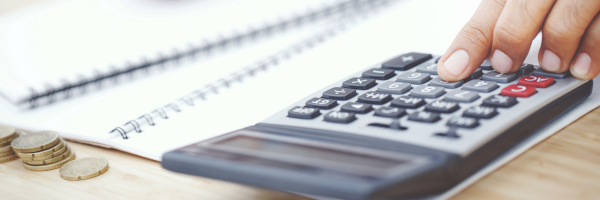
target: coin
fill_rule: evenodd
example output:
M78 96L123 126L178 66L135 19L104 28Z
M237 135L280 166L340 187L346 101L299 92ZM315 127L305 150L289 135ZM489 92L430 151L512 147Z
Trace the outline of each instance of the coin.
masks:
M24 168L28 170L35 171L46 171L60 168L61 167L66 163L75 159L76 158L75 153L72 153L71 155L64 159L52 164L38 166L26 164L27 163L23 163Z
M12 149L10 144L6 145L0 145L0 153L4 152L8 152L11 151L12 153Z
M50 159L58 156L62 154L69 149L67 145L60 145L63 146L59 149L55 151L50 153L50 154L38 157L21 157L21 155L19 155L23 153L17 153L18 156L24 161L41 161ZM48 150L43 150L46 151Z
M65 146L66 151L60 154L56 154L56 157L52 157L48 159L44 160L23 160L24 163L31 165L45 165L58 162L65 158L70 156L72 152L71 152L70 148L67 147L69 146ZM55 154L50 154L53 155Z
M0 146L10 146L12 141L17 138L24 135L20 130L15 131L17 132L17 136L15 137L10 138L6 141L0 141ZM11 148L12 150L12 147Z
M12 155L7 156L3 157L0 157L0 163L2 163L14 160L18 158L18 156L14 154Z
M7 151L9 152L0 152L0 157L2 157L15 154L15 152L11 151Z
M38 132L30 133L13 140L11 144L14 151L18 153L26 153L35 152L47 149L53 146L60 141L59 138L59 134L55 132L51 131L42 131Z
M6 126L1 126L0 124L0 142L11 140L15 137L19 136L18 135L16 132L16 130L14 127Z
M61 167L59 171L62 178L66 180L83 180L92 178L100 175L106 172L109 168L107 160L103 158L97 157L87 157L89 158L84 158L70 162Z
M25 160L27 159L30 160L45 160L52 157L54 156L47 157L47 156L59 151L62 150L62 152L56 155L60 154L66 150L62 148L66 145L64 140L61 138L59 142L54 146L45 150L37 152L29 153L17 153L18 156Z

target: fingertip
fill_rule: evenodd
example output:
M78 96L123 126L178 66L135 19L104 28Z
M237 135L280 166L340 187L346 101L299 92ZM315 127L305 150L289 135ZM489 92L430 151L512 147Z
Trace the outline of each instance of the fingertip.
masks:
M467 51L463 49L459 49L454 51L451 55L446 58L445 60L438 62L438 73L443 80L450 81L458 81L461 76L467 68L470 62L470 57Z
M571 65L570 70L571 74L575 77L584 80L588 80L593 78L598 75L598 70L592 70L592 61L590 56L586 53L579 53L576 57Z

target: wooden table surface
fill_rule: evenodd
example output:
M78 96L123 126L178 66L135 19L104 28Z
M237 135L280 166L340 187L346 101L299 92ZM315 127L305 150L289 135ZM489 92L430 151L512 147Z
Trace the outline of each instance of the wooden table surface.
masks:
M34 172L24 169L20 160L0 164L0 199L174 199L238 200L273 200L278 199L299 200L308 198L283 192L268 190L215 180L170 172L161 167L160 163L120 151L71 142L67 142L79 158L94 156L105 157L109 162L110 168L105 174L92 179L80 181L67 181L60 178L57 170L41 172ZM534 147L496 171L485 177L454 197L454 199L600 199L600 107ZM0 13L12 11L46 0L14 1L10 0L0 0Z

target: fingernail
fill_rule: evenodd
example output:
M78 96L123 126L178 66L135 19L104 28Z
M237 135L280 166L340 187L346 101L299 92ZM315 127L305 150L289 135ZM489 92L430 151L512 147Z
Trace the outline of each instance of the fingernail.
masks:
M457 76L463 73L470 61L468 53L464 50L461 49L456 51L448 57L448 58L443 64L443 65L446 70L447 71L453 75Z
M586 53L581 53L577 56L576 60L573 65L573 69L576 74L583 76L587 76L588 73L590 69L591 64L591 60L590 56Z
M513 62L511 58L506 55L506 54L499 50L495 50L493 55L491 59L491 63L493 68L502 73L509 72L511 69L513 65Z
M545 50L542 59L542 64L544 69L551 72L558 72L560 68L560 63L561 63L560 59L557 55L552 52L548 50Z

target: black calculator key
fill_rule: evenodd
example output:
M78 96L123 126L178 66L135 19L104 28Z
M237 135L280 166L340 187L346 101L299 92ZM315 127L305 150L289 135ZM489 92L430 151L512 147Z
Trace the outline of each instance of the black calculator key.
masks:
M496 82L492 81L475 80L471 80L463 85L463 89L466 90L476 91L485 93L490 92L498 88L498 86Z
M434 63L426 62L428 63L424 63L416 67L416 71L418 72L427 73L434 75L438 75L437 70L437 65L438 64Z
M416 111L410 114L409 115L408 120L415 121L423 122L427 122L432 123L438 121L440 118L438 113L423 111Z
M429 73L415 72L406 72L402 74L400 74L396 80L398 82L403 82L415 84L422 84L430 80L431 80L430 74Z
M391 94L383 93L379 92L369 91L359 96L358 99L359 102L374 104L382 104L386 103L392 99L392 98Z
M441 58L442 57L439 57L435 59L435 63L438 63Z
M368 89L376 85L375 79L367 78L363 78L355 77L343 82L343 87L347 88L360 89Z
M513 73L503 73L493 72L489 72L485 74L482 77L483 80L492 81L502 83L508 83L513 81L517 79L518 78L517 74Z
M499 95L493 95L483 100L482 105L488 106L499 107L510 107L516 104L517 102L516 97Z
M449 101L453 101L465 103L473 102L474 100L479 99L480 96L479 96L478 92L462 90L454 90L445 95L444 100Z
M317 108L310 108L298 106L296 106L288 111L288 117L298 118L305 119L311 119L316 117L320 115L319 109Z
M324 115L324 120L328 122L341 123L349 123L355 120L356 118L354 113L337 111L332 111Z
M322 96L325 98L341 100L346 100L351 98L357 95L356 90L352 89L345 88L339 87L335 87L333 88L328 90L324 92Z
M431 102L425 106L425 110L427 111L445 113L450 113L455 111L459 109L460 107L458 103L457 102L453 102L441 100L438 100Z
M410 93L411 96L426 98L436 98L441 96L446 93L443 87L438 87L423 85L421 86L415 87Z
M412 88L410 83L404 83L392 81L387 81L377 86L377 90L378 92L382 92L394 94L402 94L407 92Z
M393 107L381 107L376 110L374 115L377 116L393 118L398 118L406 114L405 109Z
M483 70L493 70L493 68L489 59L487 59L478 67L481 68Z
M347 112L360 113L362 114L370 112L373 108L372 105L369 104L359 103L350 102L345 104L341 107L341 110Z
M473 128L479 125L478 120L477 118L465 117L460 116L457 116L450 118L447 123L447 126L454 127L469 128Z
M313 107L323 109L330 109L338 105L337 102L337 101L329 99L321 98L314 98L306 102L306 106L309 107Z
M464 84L464 81L462 80L454 82L449 82L442 79L439 77L435 77L429 84L430 86L434 86L447 88L451 89L459 87L463 84Z
M483 74L483 70L480 68L476 68L473 73L471 73L467 79L470 80L476 79L480 78Z
M534 72L535 69L533 65L531 64L529 64L523 63L517 72L517 74L522 75L526 75L531 73Z
M570 76L570 71L567 70L566 72L562 73L557 73L559 74L548 72L546 71L541 68L539 68L534 71L534 75L544 76L547 77L551 77L557 79L563 79L569 76Z
M371 78L375 79L384 80L388 79L396 75L392 69L385 69L375 68L367 71L363 72L362 77L367 78Z
M409 53L401 55L383 63L381 68L385 68L397 70L407 70L411 68L432 58L432 54L426 54L416 53L412 52L414 53Z
M424 99L423 98L406 96L402 96L400 97L395 99L391 102L391 106L397 107L408 108L417 108L425 104L426 103Z
M481 106L473 106L464 111L463 116L478 118L491 118L498 114L495 107Z

